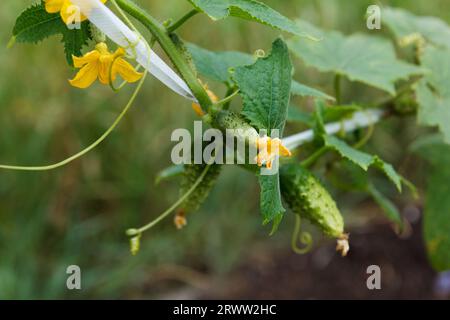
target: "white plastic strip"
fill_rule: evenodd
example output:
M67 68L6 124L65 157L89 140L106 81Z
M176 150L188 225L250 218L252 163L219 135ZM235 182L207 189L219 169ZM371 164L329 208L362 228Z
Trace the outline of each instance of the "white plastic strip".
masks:
M325 130L328 134L332 135L337 133L342 130L346 132L350 132L355 130L361 128L367 127L379 121L383 117L384 111L379 109L370 109L360 112L356 112L351 119L340 122L336 122L325 125ZM313 130L309 130L302 132L289 136L283 139L283 145L292 150L313 139L314 135Z
M121 47L125 48L128 54L136 57L137 62L145 68L150 73L175 92L192 101L196 101L196 99L187 85L158 55L151 50L143 39L142 39L123 22L106 6L99 0L70 0L74 5L79 7L81 13L87 17L91 23L95 25L100 30L109 38Z

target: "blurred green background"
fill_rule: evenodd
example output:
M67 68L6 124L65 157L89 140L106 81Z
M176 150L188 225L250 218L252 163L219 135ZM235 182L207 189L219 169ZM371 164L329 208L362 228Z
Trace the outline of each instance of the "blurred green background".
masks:
M200 287L207 281L225 281L237 266L254 252L285 250L288 256L292 219L288 214L278 234L269 238L267 227L262 227L258 206L258 186L254 177L237 168L227 166L212 194L200 211L188 217L188 227L178 232L169 219L143 236L140 254L131 257L124 230L147 222L171 205L178 196L178 181L165 182L155 187L154 180L158 171L170 165L170 135L173 129L183 127L191 128L196 117L187 101L173 93L149 76L132 110L114 133L99 147L78 161L54 171L36 173L0 171L0 299L97 298L164 298L181 288ZM85 91L72 88L67 81L76 72L66 66L62 47L58 38L50 38L38 46L16 44L12 49L6 49L16 16L33 1L0 1L0 112L0 162L8 164L37 165L56 162L78 151L96 139L112 122L128 99L133 89L131 85L117 94L98 84ZM261 25L233 19L212 23L206 16L197 15L180 30L180 35L186 40L213 50L238 50L251 53L260 48L267 50L273 40L279 33ZM348 32L366 32L364 14L371 1L337 0L264 0L270 6L291 18L300 17L324 27ZM396 121L383 125L374 138L374 147L398 168L406 156L399 146L418 134L412 118L396 138L391 137L400 125ZM450 2L446 0L382 1L383 5L399 6L421 15L434 15L450 22ZM179 17L191 9L187 0L138 0L140 4L160 20ZM332 75L319 75L313 70L304 68L297 60L296 80L332 93ZM346 101L370 101L383 98L383 93L345 82ZM77 264L82 268L82 291L66 290L66 266ZM357 200L344 195L342 206L349 209ZM212 85L221 95L225 91ZM385 37L389 32L381 30Z

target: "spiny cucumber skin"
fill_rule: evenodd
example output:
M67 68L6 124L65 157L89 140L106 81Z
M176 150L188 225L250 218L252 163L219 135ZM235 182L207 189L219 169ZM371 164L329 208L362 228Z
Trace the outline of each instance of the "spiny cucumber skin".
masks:
M297 164L288 164L280 167L280 176L281 190L283 197L291 209L297 214L307 219L320 228L325 235L335 238L340 238L344 232L344 223L343 218L334 200L328 192L317 179L309 171Z
M184 202L182 206L186 213L193 212L197 211L204 202L208 196L215 183L217 180L221 170L221 165L216 164L212 164L208 170L201 183L197 187ZM206 168L206 164L187 164L185 168L181 182L180 191L181 196L185 194L192 187L203 172Z
M259 136L258 132L246 121L244 117L230 111L219 111L214 115L213 120L213 125L217 128L223 131L230 130L236 130L235 135L237 138L249 143L255 144Z

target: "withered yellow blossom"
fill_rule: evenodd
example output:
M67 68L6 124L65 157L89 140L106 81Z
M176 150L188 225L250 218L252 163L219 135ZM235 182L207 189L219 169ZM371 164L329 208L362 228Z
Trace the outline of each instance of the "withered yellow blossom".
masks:
M187 221L186 216L184 210L181 210L177 212L174 218L174 223L177 229L180 230L186 226L187 225Z
M268 169L272 169L272 164L277 156L281 156L290 157L292 154L290 150L283 145L281 139L277 138L271 138L266 136L264 137L258 138L257 142L258 154L256 158L257 165L261 167L264 163Z

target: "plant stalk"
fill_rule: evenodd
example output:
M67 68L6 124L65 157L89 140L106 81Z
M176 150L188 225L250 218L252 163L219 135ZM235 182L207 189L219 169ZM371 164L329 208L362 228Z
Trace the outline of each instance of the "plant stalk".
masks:
M151 33L156 41L160 44L162 48L171 60L175 67L183 78L205 112L209 112L212 105L212 103L206 91L198 80L195 74L184 57L176 47L170 38L165 27L131 0L116 0L116 1L120 8L142 23Z
M167 31L169 34L175 31L187 21L194 16L199 13L199 11L195 9L193 9L174 23L167 28Z
M328 151L331 149L327 146L323 146L315 152L309 157L303 161L302 160L301 165L307 168L311 166L323 155Z
M334 83L335 94L336 102L337 105L340 105L342 101L341 98L341 75L337 73L335 76Z

